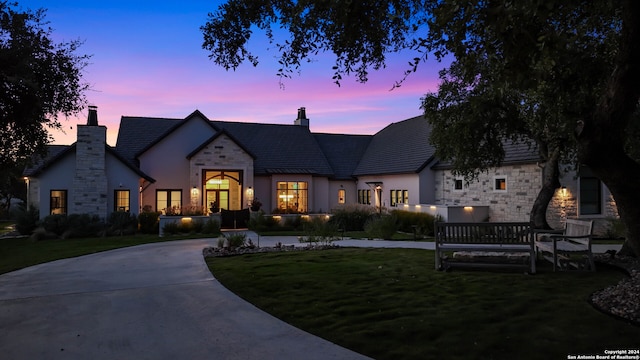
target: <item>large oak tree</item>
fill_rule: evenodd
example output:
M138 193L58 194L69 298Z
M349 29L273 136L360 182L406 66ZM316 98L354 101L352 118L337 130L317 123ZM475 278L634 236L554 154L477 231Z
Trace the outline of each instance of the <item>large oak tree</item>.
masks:
M78 113L86 103L84 93L88 85L82 81L81 71L87 64L88 56L75 54L82 43L75 41L56 43L52 37L52 31L45 19L45 10L21 10L18 4L0 0L0 169L8 169L38 153L44 153L46 144L50 141L49 128L61 128L59 117L72 115ZM3 171L1 177L9 176Z
M456 60L441 73L442 85L436 93L427 94L423 99L423 107L434 127L432 139L442 157L455 161L459 172L471 175L501 162L504 141L526 139L536 146L546 164L545 183L532 212L533 220L539 223L557 183L557 162L574 158L578 166L587 166L609 187L627 231L627 249L640 256L640 164L631 157L629 150L637 148L635 133L640 85L640 2L633 0L607 1L572 0L564 1L519 0L515 1L399 0L355 1L231 0L217 8L203 27L204 45L214 63L233 70L246 60L256 65L259 59L247 47L253 30L262 29L276 46L280 55L279 76L287 76L319 52L332 52L336 55L334 80L339 83L344 75L354 75L361 81L366 81L370 70L382 68L389 53L407 49L415 51L405 75L418 70L428 55L441 59L451 53ZM291 36L280 41L280 27Z

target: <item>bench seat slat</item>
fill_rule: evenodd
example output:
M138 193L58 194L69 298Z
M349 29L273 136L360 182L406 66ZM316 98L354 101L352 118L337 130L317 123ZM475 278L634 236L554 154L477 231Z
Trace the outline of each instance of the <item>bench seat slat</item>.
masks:
M525 266L530 273L535 273L535 249L531 225L527 223L508 222L504 223L458 223L436 222L436 268L440 270L452 266L489 266L502 267ZM472 261L456 262L446 256L445 252L469 251L477 253L498 253L529 253L529 264L507 264L501 261L491 262L480 261L476 262Z

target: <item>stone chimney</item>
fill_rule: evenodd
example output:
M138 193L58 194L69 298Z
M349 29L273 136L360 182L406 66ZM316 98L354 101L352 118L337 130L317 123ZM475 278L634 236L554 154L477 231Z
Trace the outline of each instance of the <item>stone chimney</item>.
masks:
M309 127L309 120L306 116L306 111L305 107L302 107L298 109L298 113L297 118L294 122L294 125Z
M76 165L70 204L69 213L97 215L105 221L108 215L107 202L108 198L107 189L106 164L106 127L98 125L97 106L89 106L89 112L86 125L77 125Z

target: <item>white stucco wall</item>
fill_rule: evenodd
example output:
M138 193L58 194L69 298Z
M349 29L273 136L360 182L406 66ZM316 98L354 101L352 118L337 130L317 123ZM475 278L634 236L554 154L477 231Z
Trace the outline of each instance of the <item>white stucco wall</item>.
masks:
M72 211L71 206L72 201L71 192L73 185L73 179L75 172L76 159L75 152L70 152L54 163L39 175L37 179L30 180L30 197L29 202L40 209L40 219L49 215L51 211L50 206L50 190L67 190L67 206L70 212Z
M139 156L141 170L157 181L146 188L142 192L143 206L148 205L156 212L156 189L163 189L182 190L182 206L190 205L190 191L192 187L190 173L190 163L186 156L215 134L215 130L205 120L198 117L192 117L166 137Z
M339 190L345 190L345 205L353 204L357 204L357 185L355 180L330 180L329 183L329 189L327 194L329 205L328 210L334 209L340 205L338 196L339 194Z
M107 153L106 157L107 181L108 187L107 206L108 214L109 214L115 211L115 190L129 190L130 202L130 213L135 214L139 214L140 210L139 195L139 190L140 176L130 168L121 162L121 161L111 154Z
M421 196L420 182L421 183L419 174L400 174L398 175L363 176L358 178L357 189L364 190L371 190L371 206L377 206L376 193L375 186L366 183L382 183L381 202L383 208L392 209L397 207L390 207L390 190L408 190L408 200L409 204L419 204ZM356 203L357 201L357 193L356 195Z

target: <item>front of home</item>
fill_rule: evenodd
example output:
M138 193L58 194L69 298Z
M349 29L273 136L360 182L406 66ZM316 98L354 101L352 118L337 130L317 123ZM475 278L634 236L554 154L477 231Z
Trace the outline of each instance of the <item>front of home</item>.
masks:
M210 120L198 110L183 119L122 116L115 148L106 145L106 128L97 124L97 109L91 106L87 124L78 126L78 142L69 146L51 146L47 157L25 171L29 192L29 202L40 209L40 216L61 213L89 213L105 218L113 211L156 211L166 214L197 213L208 215L222 210L241 211L259 203L265 213L326 213L339 206L359 204L387 210L398 209L429 212L447 208L452 215L459 206L475 221L528 221L531 207L541 185L541 173L536 152L515 145L509 150L503 166L482 174L478 181L470 184L452 175L451 168L437 160L434 147L428 142L430 127L426 119L420 116L393 123L373 135L328 134L311 132L305 108L300 108L293 125L230 122ZM562 180L563 188L554 198L548 213L551 224L558 226L568 217L605 218L618 215L605 187L588 174L565 173Z

